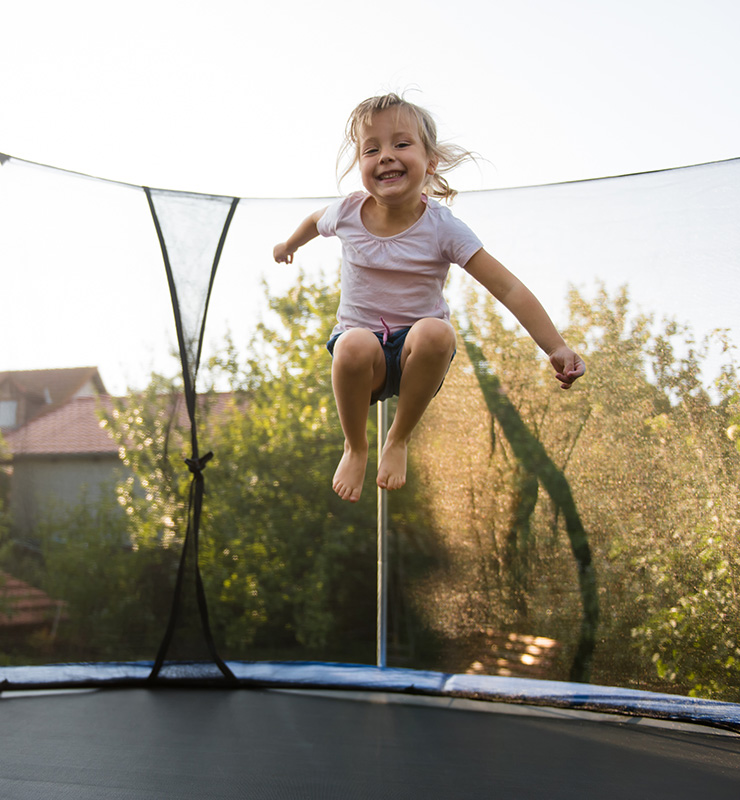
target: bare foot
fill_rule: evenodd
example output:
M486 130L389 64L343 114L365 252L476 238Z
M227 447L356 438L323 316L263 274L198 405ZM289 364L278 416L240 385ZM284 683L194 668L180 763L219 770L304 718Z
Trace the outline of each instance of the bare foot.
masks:
M389 490L399 489L406 484L407 446L405 441L395 442L387 440L383 449L377 477L377 486Z
M345 451L334 474L332 486L335 492L344 500L351 502L356 502L360 499L365 475L368 453L367 446L364 451L352 450L345 442Z

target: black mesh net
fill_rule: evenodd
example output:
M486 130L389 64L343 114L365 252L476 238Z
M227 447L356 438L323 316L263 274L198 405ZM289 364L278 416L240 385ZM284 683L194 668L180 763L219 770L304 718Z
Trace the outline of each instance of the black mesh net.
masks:
M143 664L136 676L231 681L236 662L311 661L374 664L376 648L376 501L372 462L360 503L344 504L331 491L331 477L342 448L325 347L337 304L338 251L332 241L312 241L289 268L272 264L271 247L324 200L254 200L145 189L79 176L5 157L0 168L4 325L0 386L0 631L3 667L88 662ZM737 701L740 655L737 585L740 410L735 355L740 276L740 160L683 169L542 187L460 194L453 210L534 290L590 366L587 376L569 393L559 392L533 343L454 267L447 290L459 334L458 351L446 381L413 439L408 486L389 496L388 665L444 672L571 680Z

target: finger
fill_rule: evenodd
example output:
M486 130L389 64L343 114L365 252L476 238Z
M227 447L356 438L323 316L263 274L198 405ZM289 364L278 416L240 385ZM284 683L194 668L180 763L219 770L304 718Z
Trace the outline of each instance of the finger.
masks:
M570 353L567 357L564 363L563 373L569 377L577 378L580 359L575 353Z
M574 369L571 373L572 377L576 378L580 377L584 375L586 371L586 366L582 359L577 358L574 365Z

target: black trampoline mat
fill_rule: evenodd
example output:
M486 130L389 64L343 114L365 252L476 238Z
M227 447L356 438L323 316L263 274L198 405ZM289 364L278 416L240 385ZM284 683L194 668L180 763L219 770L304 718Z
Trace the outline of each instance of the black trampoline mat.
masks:
M635 725L633 721L593 721L587 718L547 718L444 708L437 704L376 703L288 692L183 688L175 689L126 689L2 698L0 702L0 799L5 800L151 800L165 798L216 800L222 798L321 800L492 798L584 798L632 800L643 798L739 798L740 794L740 738L707 732Z

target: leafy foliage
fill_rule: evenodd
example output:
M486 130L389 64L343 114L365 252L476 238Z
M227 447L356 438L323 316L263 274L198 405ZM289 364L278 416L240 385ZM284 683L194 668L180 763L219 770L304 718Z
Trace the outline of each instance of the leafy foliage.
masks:
M199 564L209 602L210 624L223 657L235 658L322 651L324 657L373 659L375 629L375 492L367 487L359 504L344 504L331 490L331 478L344 443L332 396L329 357L324 347L337 303L337 291L307 283L301 277L285 297L269 297L270 323L260 323L242 355L232 340L226 342L221 355L207 364L209 387L200 395L198 409L199 441L216 454L205 472L206 490L201 527ZM122 461L131 474L116 490L129 550L123 558L156 553L166 568L165 585L171 587L186 528L188 477L181 460L188 455L186 421L179 382L154 375L146 390L118 400L103 419L119 446ZM410 493L394 515L398 536L419 535L421 516ZM68 538L85 539L70 518ZM62 565L60 553L48 551L49 558ZM162 627L168 614L159 607ZM229 386L226 394L212 387ZM65 585L65 598L75 594ZM371 462L367 476L375 474Z
M669 320L658 326L652 318L632 312L626 288L611 295L601 286L590 301L574 289L570 294L570 324L565 339L586 357L587 375L569 393L558 390L548 365L522 330L508 328L489 298L472 292L466 302L465 340L483 355L486 373L479 376L460 350L447 381L455 401L440 396L423 422L422 461L440 463L446 484L428 469L423 480L440 511L434 518L451 563L426 578L419 596L427 621L457 643L461 656L454 668L487 661L483 654L468 652L466 644L487 631L506 631L550 637L563 645L559 675L565 679L576 650L583 611L576 564L571 555L563 511L540 489L541 477L519 454L490 407L475 398L476 383L491 383L493 401L512 405L524 425L568 483L593 556L601 611L592 679L600 683L736 698L736 573L740 564L737 487L740 471L736 440L738 383L730 349L719 333L710 342L695 343L690 331ZM699 370L707 362L709 346L720 340L725 358L712 396ZM444 450L449 441L457 443L453 454Z
M486 660L480 637L490 630L546 637L560 643L560 654L547 678L567 677L577 651L583 620L582 584L563 508L544 489L543 472L521 455L483 390L485 383L516 415L531 441L566 483L589 544L601 611L591 676L597 683L652 688L737 701L740 674L738 580L740 560L740 386L730 343L718 332L710 344L724 355L713 388L700 372L708 364L710 342L698 342L679 324L633 313L626 288L611 294L599 286L591 299L571 290L568 342L585 356L589 372L569 393L559 390L547 363L525 333L507 326L490 300L474 293L466 300L465 338L481 357L477 374L462 340L444 387L423 419L413 443L408 487L390 496L392 545L391 612L392 643L416 666L462 671L479 662L487 672L502 669L493 658ZM337 301L336 289L300 278L284 296L268 298L270 314L246 344L226 341L220 357L208 364L198 408L200 449L216 453L207 470L199 556L218 652L225 658L302 657L373 661L375 619L375 498L372 462L362 500L357 505L340 502L329 486L343 443L330 385L330 360L324 349ZM129 474L99 506L82 499L42 524L45 590L69 603L66 643L77 658L152 658L164 630L186 524L189 476L182 459L190 454L179 381L153 375L149 387L116 402L103 416ZM438 651L419 649L433 640L449 644Z
M162 633L162 618L169 607L176 564L174 552L152 546L145 539L133 547L128 521L115 501L112 490L108 498L89 505L82 496L78 503L41 522L38 530L42 543L44 560L47 567L44 589L53 597L65 599L67 606L67 619L62 630L62 655L75 660L131 660L151 658Z

